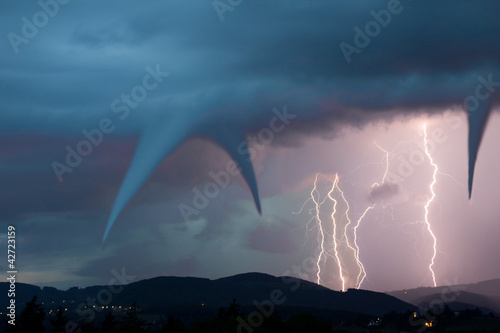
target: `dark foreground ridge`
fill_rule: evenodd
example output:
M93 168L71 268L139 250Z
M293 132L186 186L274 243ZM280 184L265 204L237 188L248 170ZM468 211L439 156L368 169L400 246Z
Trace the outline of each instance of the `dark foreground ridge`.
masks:
M471 284L463 284L449 285L434 287L424 287L388 292L387 294L394 296L406 302L419 307L428 307L430 304L442 302L449 306L452 311L461 311L465 309L474 309L478 308L482 313L487 314L492 311L495 315L500 315L500 279L494 279Z
M158 277L139 281L123 286L115 286L109 289L105 286L94 286L83 288L74 287L64 291L49 287L42 288L27 284L17 283L16 303L20 304L28 302L34 295L38 296L38 300L46 304L54 304L72 307L86 301L88 297L96 298L98 294L107 302L106 295L111 294L113 299L107 304L98 304L106 306L122 306L129 305L135 302L145 309L155 309L188 306L216 308L230 304L234 298L243 306L253 306L254 302L262 302L270 299L273 291L281 294L280 301L284 299L282 306L327 309L355 312L379 316L392 311L402 312L415 309L415 307L392 296L376 292L350 289L346 292L335 291L304 280L291 277L277 277L260 273L247 273L213 280L204 278L184 277ZM2 289L7 290L7 283L0 283ZM3 300L1 305L4 309L8 304ZM110 289L112 292L101 291Z
M100 327L108 322L121 328L131 325L144 328L139 332L161 332L166 325L183 326L186 332L206 331L210 327L237 332L265 332L268 325L277 325L283 329L303 325L316 325L323 327L328 332L351 327L366 328L387 328L417 330L427 325L442 325L446 323L455 323L472 318L481 318L490 308L483 307L460 317L456 310L473 309L479 307L459 299L455 302L453 311L448 307L438 314L423 311L422 306L428 299L435 300L439 290L434 288L419 288L414 290L393 292L393 296L378 292L350 289L345 292L337 291L303 280L291 277L277 277L260 273L246 273L214 280L190 277L158 277L139 281L125 285L97 286L82 288L74 287L64 291L49 287L42 288L26 284L18 283L16 287L16 309L18 321L27 303L33 308L41 309L46 315L44 321L47 328L55 320L70 326L69 332L77 332L80 327L84 333L87 325ZM462 298L479 302L486 300L480 294L498 286L492 281L470 287L470 293L462 292ZM490 313L485 324L497 323L496 313ZM0 283L0 287L7 293L8 283ZM3 297L1 306L4 310L9 306Z

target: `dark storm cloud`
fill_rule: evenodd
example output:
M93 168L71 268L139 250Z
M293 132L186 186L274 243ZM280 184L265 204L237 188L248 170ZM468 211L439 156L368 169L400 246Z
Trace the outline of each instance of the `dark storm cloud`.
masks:
M0 116L4 130L17 130L12 126L43 130L48 127L61 130L81 126L110 113L109 105L114 98L137 84L144 67L154 61L172 72L175 83L160 91L164 98L160 105L163 113L185 101L185 94L191 94L191 106L209 113L221 108L232 108L234 113L243 115L249 129L261 127L269 108L281 104L294 105L305 121L329 116L333 121L346 110L371 110L409 107L418 108L461 102L473 86L478 73L498 73L499 52L495 42L500 38L498 12L500 5L493 1L474 3L465 1L443 2L422 1L401 2L402 9L360 53L352 55L352 63L348 64L339 46L342 41L354 45L354 26L362 28L373 19L369 11L386 9L388 1L379 1L359 6L339 2L316 2L306 5L300 2L270 4L266 2L249 3L228 14L228 19L221 23L211 5L203 2L165 4L158 2L124 4L111 1L101 8L98 2L85 3L73 2L65 6L56 17L16 54L8 52L1 56L2 62L11 66L2 70L9 84L5 86L3 106L7 111ZM18 17L8 15L2 23L2 31L18 31L22 23ZM125 127L138 130L142 123L128 122ZM83 18L91 12L96 20L89 21ZM154 106L147 102L141 108L150 109ZM28 17L36 7L24 12ZM12 49L4 39L5 49ZM149 118L149 113L143 110L142 115ZM33 117L19 119L21 114ZM260 29L248 29L257 25Z
M60 8L60 13L16 54L7 51L0 56L3 64L2 107L0 127L7 132L32 131L81 136L81 130L92 126L103 117L117 117L110 110L110 102L139 83L146 65L157 63L172 73L172 82L166 82L134 112L134 119L121 123L116 133L126 130L140 130L144 123L141 119L154 117L152 111L169 112L173 109L198 110L209 115L220 108L229 109L228 119L236 114L249 130L260 128L268 122L270 108L287 104L301 117L290 128L308 134L320 133L331 137L344 124L362 125L380 117L389 118L394 116L390 109L414 108L431 112L429 108L462 101L476 82L478 73L497 72L499 57L496 42L499 38L498 2L492 1L473 3L465 1L443 2L421 1L400 3L403 9L360 53L352 55L352 63L347 63L338 44L342 42L354 44L354 26L362 27L373 18L369 11L386 9L388 2L382 1L351 5L341 1L304 3L300 1L277 3L258 1L245 3L220 22L211 4L204 2L149 2L145 3L109 1L105 3L74 1ZM1 31L20 33L23 16L29 17L40 8L36 5L4 5ZM6 37L2 42L7 50L12 49ZM381 109L385 112L366 113Z

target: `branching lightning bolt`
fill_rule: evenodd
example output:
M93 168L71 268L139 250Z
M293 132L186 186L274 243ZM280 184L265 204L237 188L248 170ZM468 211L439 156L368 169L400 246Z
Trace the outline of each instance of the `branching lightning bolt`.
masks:
M363 281L366 276L366 272L363 264L360 259L359 254L360 250L357 241L357 230L362 220L368 211L374 207L374 205L368 207L363 213L356 223L353 229L353 236L354 234L353 244L354 246L351 245L348 234L347 235L348 228L352 223L349 217L350 206L348 201L345 196L344 193L338 184L338 177L336 180L336 186L339 192L347 207L345 214L346 218L348 221L344 228L344 236L346 240L347 245L349 249L353 251L355 257L356 265L358 266L359 272L356 282L356 288L359 289Z
M320 174L316 174L313 188L310 193L310 197L304 203L297 214L301 213L306 205L311 200L315 206L309 211L312 217L307 224L307 235L312 228L308 226L314 221L318 231L319 251L316 261L316 269L315 280L320 285L322 281L321 276L325 273L324 266L328 258L332 258L338 268L339 275L342 285L342 291L345 291L351 275L356 281L355 287L359 289L367 277L366 271L360 257L360 249L358 243L358 229L368 213L377 206L376 201L367 207L354 224L349 216L351 209L350 204L341 187L338 173L333 180L327 177L331 185L326 196L322 197L318 187ZM432 230L429 218L429 208L436 196L434 189L439 171L430 153L426 125L423 126L425 154L428 158L433 169L432 181L429 186L432 196L426 201L424 219L427 231L433 239L433 255L428 267L432 277L433 285L436 286L436 277L433 269L437 253L437 239ZM414 142L418 135L411 140L400 142L391 152L374 143L385 155L379 163L385 163L385 170L380 183L375 182L371 185L372 189L385 183L389 173L389 157L401 144ZM332 202L332 208L330 216L333 230L331 235L324 219L321 215L322 206L328 200ZM346 206L343 216L348 220L344 226L338 218L338 209L339 200L343 201ZM348 266L354 263L357 267L356 273ZM344 250L350 252L339 252L340 246L345 246ZM392 204L386 203L383 208L390 206L392 212ZM352 251L353 257L344 257ZM352 229L352 238L350 233L348 229ZM340 232L342 235L339 240Z
M321 267L321 260L323 259L325 252L324 245L325 237L325 233L323 229L320 213L321 204L318 199L320 199L318 189L317 191L318 174L316 174L313 190L311 192L311 198L315 205L315 214L316 220L320 233L320 252L317 259L317 272L316 276L317 284L320 284L321 280L320 281ZM315 193L318 193L318 198L315 197Z
M356 248L356 259L357 263L360 268L360 271L358 275L357 280L356 288L359 289L367 275L363 264L359 258L359 247L357 243L357 231L359 226L366 215L366 214L376 206L375 203L368 207L367 207L363 213L358 220L354 228L354 244ZM381 183L384 183L388 173L389 167L389 155L390 153L375 142L376 146L385 153L386 168L382 179ZM372 184L372 188L375 186L381 186L377 183Z
M338 203L336 199L332 195L336 188L338 188L338 184L339 178L337 173L331 189L328 194L328 196L333 203L333 208L331 216L332 221L333 225L333 237L332 235L334 256L338 266L340 278L342 282L342 291L345 291L345 279L343 273L342 262L338 252L337 228L336 219L335 217L336 209Z
M349 216L350 210L350 204L339 184L339 176L336 174L330 189L327 195L322 200L318 188L319 174L316 174L310 196L301 207L299 211L293 214L299 214L303 211L305 206L309 201L313 202L314 206L310 211L312 217L306 225L306 228L314 220L318 229L319 252L316 261L316 273L315 277L316 283L321 284L322 264L326 260L326 256L333 258L338 268L340 279L342 283L342 290L346 291L347 278L344 272L343 262L339 252L338 226L336 217L338 202L334 195L337 190L346 206L346 210L343 215L347 220L346 225L342 226L343 231L342 239L345 239L348 248L353 254L354 261L358 268L355 288L360 288L367 275L363 264L360 258L360 252L357 233L362 221L370 210L376 206L375 203L367 207L357 221L353 223ZM330 215L333 231L331 236L332 244L332 253L326 249L325 244L328 243L327 237L328 233L324 228L324 222L321 216L321 206L329 199L333 204L332 212ZM389 152L376 144L385 154L386 168L382 179L382 183L384 182L388 172L389 160ZM348 233L348 228L353 225L353 240ZM372 188L375 186L381 186L377 183L373 183ZM310 231L308 228L306 234Z
M437 252L437 239L432 230L431 227L428 216L429 214L429 207L431 203L434 199L436 195L434 191L434 186L437 180L436 176L438 172L438 166L434 162L429 152L427 138L427 134L426 125L423 126L424 136L424 140L425 152L429 159L431 164L434 168L433 175L433 180L430 185L431 197L427 202L425 206L425 221L427 229L433 240L433 255L431 261L429 265L429 269L431 273L434 287L437 286L435 274L433 270L433 265L434 265Z
M368 207L363 213L358 220L354 228L354 244L357 250L356 253L356 260L358 264L360 267L360 271L357 278L357 283L356 288L359 289L360 287L367 275L364 266L360 260L359 255L359 247L357 243L357 230L362 220L368 212L369 211L375 207L375 203L374 205Z

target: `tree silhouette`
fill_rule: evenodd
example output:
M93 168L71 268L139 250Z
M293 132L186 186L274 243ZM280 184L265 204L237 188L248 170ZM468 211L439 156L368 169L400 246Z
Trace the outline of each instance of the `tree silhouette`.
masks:
M111 311L109 311L106 315L104 319L101 323L100 332L105 333L111 332L115 327L117 324L115 317Z
M36 304L37 296L35 295L32 300L26 303L26 307L16 321L16 326L10 325L6 327L6 332L25 333L29 332L32 333L44 333L44 328L43 321L45 317L45 313L43 309L40 304Z
M218 317L220 319L226 320L231 318L235 318L239 316L243 315L240 311L241 306L240 305L236 303L236 299L233 299L232 303L230 305L227 310L223 307L222 306L219 310Z
M275 311L269 317L265 317L262 326L257 328L253 331L256 333L287 333L289 332L285 324L282 320L279 314Z
M287 332L294 333L300 333L304 332L315 333L328 333L332 331L331 325L319 319L310 313L299 313L293 315L286 323L287 328Z
M65 331L65 327L68 322L68 319L63 315L64 309L61 307L59 307L56 314L56 319L50 319L50 322L53 328L50 331L50 333L64 333Z
M172 315L168 318L166 325L163 326L159 332L160 333L185 333L188 331L187 330L180 320Z
M208 333L231 332L235 332L237 328L239 323L237 318L244 315L240 310L240 305L236 303L234 298L233 301L228 308L221 307L216 318L208 319L200 319L195 321L191 326L191 332L196 333Z
M101 331L97 329L93 321L87 320L81 327L81 333L98 333Z
M115 329L112 333L129 333L127 332L133 333L148 332L150 324L145 320L141 319L137 316L137 312L141 310L140 309L134 301L130 311L127 312L124 322Z

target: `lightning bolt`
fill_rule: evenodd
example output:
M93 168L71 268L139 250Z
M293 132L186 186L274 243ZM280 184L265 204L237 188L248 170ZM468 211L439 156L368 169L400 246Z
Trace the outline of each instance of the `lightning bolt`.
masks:
M429 270L432 276L434 286L437 286L435 274L433 267L435 263L435 259L437 254L437 239L435 235L432 230L431 225L429 221L429 207L432 202L436 196L434 190L434 186L437 180L437 173L439 173L437 164L433 160L428 147L429 145L427 138L427 129L425 123L423 127L424 137L424 142L425 154L429 159L430 163L433 168L433 180L429 186L431 193L431 197L426 203L424 207L425 213L424 218L424 222L427 228L428 233L430 234L433 240L433 255L431 259L431 263L429 265ZM376 144L378 148L386 153L386 171L383 178L382 183L384 182L388 172L389 161L389 157L390 153L377 144ZM409 141L402 141L395 147L393 151L397 149L400 144L405 143ZM452 180L456 181L454 178L446 174L443 175L449 176ZM377 186L380 184L376 183L371 186ZM413 142L415 138L409 142Z
M329 179L332 183L331 187L326 197L323 200L318 189L319 173L317 173L314 180L313 187L310 193L310 197L303 203L299 211L292 213L296 215L301 213L304 209L307 203L311 201L314 206L309 212L313 215L306 225L306 234L308 239L309 227L310 223L314 221L318 229L319 254L316 259L316 269L315 279L316 283L321 284L322 265L328 256L333 258L337 266L342 284L342 291L346 291L346 276L344 271L343 262L339 250L338 227L337 220L335 216L337 213L338 201L335 197L335 192L338 192L346 206L346 210L343 215L347 220L347 224L341 227L343 231L342 233L348 248L352 251L355 263L358 269L355 287L359 289L364 281L367 275L366 271L360 257L360 249L358 243L358 229L368 212L377 205L373 204L367 207L357 221L353 223L350 217L350 204L339 184L339 177L337 173L334 180ZM325 244L328 244L327 236L328 232L324 228L324 222L321 216L321 208L327 199L328 199L334 204L330 216L334 233L331 236L333 255L327 250ZM389 152L375 143L385 154L386 168L381 182L384 182L388 172L389 160ZM352 224L353 234L352 240L347 231ZM380 186L377 182L371 186Z
M335 215L336 213L336 209L338 202L332 195L336 188L338 188L338 184L339 178L337 173L331 189L328 194L328 198L334 203L332 212L331 217L333 225L333 237L332 235L333 244L334 256L338 266L340 278L342 282L342 291L345 291L345 279L343 273L342 261L341 261L338 250L337 227Z
M317 283L321 285L325 265L328 258L332 258L337 266L342 286L344 292L351 276L357 274L355 287L359 289L368 276L360 256L360 248L358 244L358 229L370 211L377 206L376 201L367 207L354 224L350 217L351 209L349 201L341 187L338 172L333 180L325 176L331 184L327 195L323 198L318 187L320 174L318 172L315 177L313 187L308 198L296 214L301 213L309 201L313 202L314 206L309 212L312 217L306 225L307 229L307 237L310 230L309 225L314 222L318 229L319 253L316 260L316 269L315 279ZM429 149L429 143L427 137L427 129L425 124L423 128L425 153L428 158L433 169L432 181L429 186L431 194L424 207L424 221L427 231L433 239L433 255L428 267L432 277L433 285L437 286L435 273L433 269L437 253L437 239L432 230L429 218L429 208L436 196L434 188L437 181L438 167L432 158ZM389 157L401 144L415 142L417 134L411 141L402 141L391 151L385 149L374 141L375 145L385 154L379 163L385 163L385 169L380 183L376 182L371 185L372 189L385 183L389 172ZM331 235L325 227L326 220L321 216L322 206L328 199L333 205L330 215L333 231ZM353 253L353 261L357 268L355 274L345 260L346 250ZM339 205L339 200L343 201L346 207L341 220L338 219ZM390 205L392 218L394 219L393 206L389 203L381 206L386 209ZM340 222L345 217L347 222L344 226ZM344 246L342 254L338 251ZM348 231L352 228L352 234Z
M387 176L389 168L389 158L390 152L386 150L379 145L378 146L377 142L374 142L377 147L385 153L386 167L381 183L382 182L383 184ZM379 185L378 183L374 183L372 186L372 188L377 185Z
M436 176L438 172L438 166L434 162L428 148L427 135L426 125L424 124L423 128L424 134L424 140L425 152L429 159L431 164L434 168L433 175L433 180L430 185L431 197L427 202L425 206L425 222L427 229L433 240L433 255L431 259L431 263L429 265L429 269L431 273L434 287L437 286L435 274L433 270L433 265L434 265L437 252L437 239L432 230L431 227L428 216L429 216L429 207L431 203L434 199L436 195L434 191L434 186L437 180Z
M356 260L358 264L360 267L360 271L358 275L357 280L356 289L360 289L361 285L366 277L367 275L366 270L365 272L364 266L360 260L359 255L359 247L357 243L357 230L362 220L368 212L369 211L375 207L375 203L373 205L368 207L363 213L358 220L354 228L354 243L357 250L356 255Z
M352 222L349 216L350 207L349 203L344 194L344 193L338 184L338 176L336 179L336 187L340 194L347 207L345 214L346 218L348 221L344 228L344 235L348 247L354 254L355 260L359 270L359 272L356 283L356 288L360 289L359 288L362 282L366 276L366 272L362 263L359 257L359 247L357 243L357 230L362 220L366 214L371 208L369 206L359 219L353 229L353 245L351 245L347 232L348 228L352 223ZM360 283L361 274L363 276ZM373 208L375 206L370 206Z
M366 270L365 272L364 266L359 257L359 247L357 243L357 231L362 221L368 212L377 206L375 202L374 204L366 208L365 210L356 223L354 227L354 243L356 250L356 261L359 267L360 267L360 271L357 278L356 288L359 289L367 275ZM381 181L383 184L388 174L389 164L389 155L390 153L375 142L375 145L385 153L386 166L384 174ZM377 183L372 184L372 188L375 186L381 186Z
M317 284L321 284L321 277L320 279L321 271L321 261L325 254L324 244L325 240L325 233L323 229L320 213L321 204L319 200L320 200L320 195L317 189L317 185L318 179L319 174L316 174L315 180L314 182L314 186L310 194L311 195L311 199L314 203L315 207L315 219L317 223L319 229L320 239L320 252L318 256L316 264L317 268L317 272L316 277ZM316 192L319 198L314 197Z

